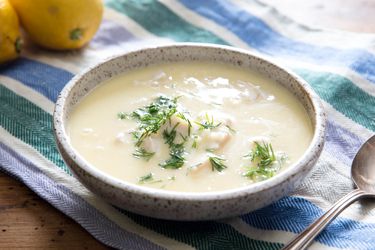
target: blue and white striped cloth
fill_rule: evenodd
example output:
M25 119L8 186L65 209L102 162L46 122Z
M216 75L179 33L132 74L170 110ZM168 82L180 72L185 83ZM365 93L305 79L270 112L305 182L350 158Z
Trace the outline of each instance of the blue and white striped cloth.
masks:
M350 176L351 161L362 143L375 132L375 35L313 29L296 23L260 1L241 0L237 1L200 0L107 0L103 24L97 34L88 46L79 51L64 53L46 51L29 45L20 59L0 69L0 170L18 178L44 199L79 223L97 239L110 246L123 249L278 249L319 216L334 202L354 188ZM116 209L93 195L74 178L58 154L52 132L52 112L58 93L72 77L86 67L117 53L136 49L147 45L172 41L181 42L204 42L230 45L250 50L263 55L291 69L306 80L320 96L328 113L328 129L325 148L317 164L309 175L293 194L257 211L239 217L217 221L201 222L182 222L164 221L145 217ZM316 239L311 249L375 249L375 203L354 203Z

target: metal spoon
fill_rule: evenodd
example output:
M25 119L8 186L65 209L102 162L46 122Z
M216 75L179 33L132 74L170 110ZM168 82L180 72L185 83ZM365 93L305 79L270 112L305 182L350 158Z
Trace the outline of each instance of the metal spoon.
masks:
M357 188L352 191L338 201L323 215L309 226L294 239L284 246L283 250L295 250L306 249L311 244L313 240L333 219L347 207L361 198L368 197L375 198L375 134L363 144L353 160L351 171L352 179Z

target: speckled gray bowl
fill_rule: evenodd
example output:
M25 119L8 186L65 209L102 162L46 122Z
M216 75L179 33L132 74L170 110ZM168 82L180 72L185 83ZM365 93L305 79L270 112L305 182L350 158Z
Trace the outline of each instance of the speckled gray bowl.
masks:
M320 100L304 80L269 61L254 55L247 51L224 46L200 44L175 44L151 47L117 56L99 64L74 77L61 92L56 103L54 115L54 128L58 147L63 158L78 179L91 191L114 205L139 214L159 218L177 220L203 220L223 218L243 214L265 206L288 194L299 184L316 162L322 150L324 141L326 117ZM145 187L125 182L108 175L87 163L71 145L66 132L66 124L72 109L87 93L102 82L112 77L125 72L152 64L163 62L183 61L184 60L207 60L223 62L241 67L245 70L250 68L258 71L289 89L300 101L307 111L314 126L314 134L313 139L308 149L299 161L271 179L248 186L230 190L216 192L194 193L175 192Z

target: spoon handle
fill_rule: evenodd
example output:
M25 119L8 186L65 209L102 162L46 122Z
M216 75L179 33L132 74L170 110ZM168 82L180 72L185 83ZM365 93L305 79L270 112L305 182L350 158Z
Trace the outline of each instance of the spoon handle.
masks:
M283 247L282 250L302 250L307 248L311 244L313 240L332 220L347 207L351 204L356 201L361 197L366 195L365 191L359 189L355 189L346 195L338 201L324 214L318 219L309 226L295 238Z

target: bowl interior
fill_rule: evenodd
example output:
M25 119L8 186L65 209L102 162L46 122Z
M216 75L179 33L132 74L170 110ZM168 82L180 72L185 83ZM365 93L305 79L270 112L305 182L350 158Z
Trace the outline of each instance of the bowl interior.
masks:
M60 133L57 133L57 138L66 152L74 159L78 162L80 166L93 173L96 177L112 184L115 182L121 188L130 188L138 192L176 193L172 191L157 190L132 184L127 183L116 180L97 170L82 159L76 151L71 146L67 137L65 126L71 111L77 103L95 87L105 81L117 75L122 74L135 69L145 67L149 65L165 62L190 61L208 61L226 63L237 66L244 69L251 69L259 72L287 88L302 104L310 117L314 130L314 135L309 147L305 153L298 162L288 168L284 171L265 181L253 184L243 188L219 192L220 194L225 193L230 194L239 190L247 190L253 192L275 185L287 177L296 173L314 157L319 150L316 148L322 146L324 135L325 116L319 99L306 82L295 75L276 65L264 59L251 54L249 52L224 46L193 44L181 44L177 45L162 46L140 50L115 57L93 67L73 78L61 93L57 102L54 117L55 126ZM218 193L214 192L206 193L207 196L217 197ZM198 196L201 194L193 193L188 195Z

